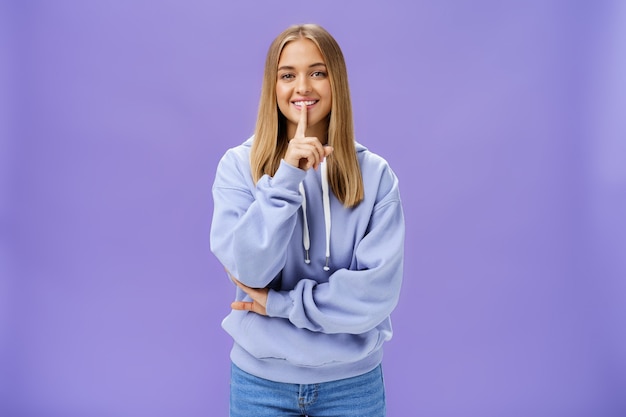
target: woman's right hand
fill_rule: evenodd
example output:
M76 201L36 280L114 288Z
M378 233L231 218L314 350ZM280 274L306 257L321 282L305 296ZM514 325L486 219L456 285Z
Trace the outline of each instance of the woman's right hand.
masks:
M311 168L317 169L324 158L331 154L334 149L330 146L323 146L317 137L306 137L307 117L307 107L303 105L300 111L300 118L296 129L295 136L289 142L284 158L286 162L293 166L303 170L307 170Z

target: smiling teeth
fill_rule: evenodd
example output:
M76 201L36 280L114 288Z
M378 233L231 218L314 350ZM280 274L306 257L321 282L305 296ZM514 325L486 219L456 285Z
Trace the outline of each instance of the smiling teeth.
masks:
M297 106L307 105L306 106L315 104L317 102L314 100L310 100L312 101L297 101L293 103Z

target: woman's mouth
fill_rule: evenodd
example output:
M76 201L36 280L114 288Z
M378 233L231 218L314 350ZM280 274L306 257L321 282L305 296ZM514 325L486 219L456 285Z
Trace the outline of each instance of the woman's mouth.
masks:
M300 100L302 101L297 101L291 102L298 108L302 108L302 106L304 106L308 107L313 105L317 103L319 101L317 100Z

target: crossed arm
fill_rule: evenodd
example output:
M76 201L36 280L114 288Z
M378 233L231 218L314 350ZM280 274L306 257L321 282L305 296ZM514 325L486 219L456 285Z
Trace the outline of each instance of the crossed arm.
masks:
M269 289L267 288L252 288L245 285L239 281L227 270L226 270L231 280L253 300L251 301L235 301L231 303L231 308L235 310L245 310L254 312L261 315L267 315L266 308Z

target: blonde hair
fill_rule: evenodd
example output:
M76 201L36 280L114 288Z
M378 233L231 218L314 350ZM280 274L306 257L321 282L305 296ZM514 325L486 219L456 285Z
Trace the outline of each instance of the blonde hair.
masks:
M328 170L329 183L333 192L345 207L353 207L359 204L364 196L363 180L356 152L351 102L345 61L339 46L333 37L323 28L314 24L293 25L281 33L271 44L267 54L259 108L250 160L253 178L256 183L265 174L273 176L286 152L288 141L285 117L279 111L276 99L276 88L279 58L286 44L295 40L305 38L314 42L323 56L328 72L331 90L332 103L328 131L328 144L334 148L333 154L326 158Z

